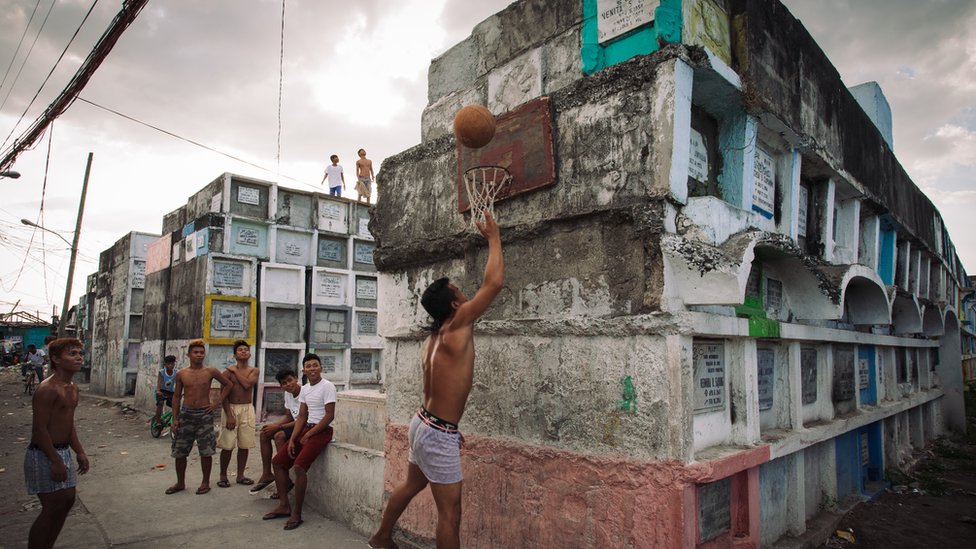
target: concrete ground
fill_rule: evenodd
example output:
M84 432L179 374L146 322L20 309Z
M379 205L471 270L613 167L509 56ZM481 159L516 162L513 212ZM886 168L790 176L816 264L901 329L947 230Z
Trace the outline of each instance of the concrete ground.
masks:
M168 438L154 439L149 435L148 416L127 407L128 399L106 399L85 394L86 386L81 385L82 397L76 415L77 431L91 461L91 472L79 477L77 501L55 546L64 548L133 547L171 548L271 546L313 543L338 549L366 547L366 538L323 516L306 504L303 516L304 524L296 530L283 532L284 519L262 521L261 516L275 507L269 489L259 496L249 496L247 486L233 484L235 464L231 463L231 488L217 488L218 461L215 455L209 495L194 495L201 479L199 459L192 454L187 469L187 490L167 497L163 491L176 481ZM31 417L30 398L24 394L19 378L19 370L0 368L0 495L0 549L26 547L29 528L40 510L37 498L26 494L23 478L23 452L30 439ZM255 449L250 457L246 474L255 480L260 474L260 456Z

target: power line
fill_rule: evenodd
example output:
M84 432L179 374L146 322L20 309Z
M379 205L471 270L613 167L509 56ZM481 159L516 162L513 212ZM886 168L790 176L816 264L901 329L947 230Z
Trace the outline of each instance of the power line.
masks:
M29 57L33 50L34 46L39 38L55 4L56 4L56 0L52 0L51 6L49 8L31 45L21 64L15 77L2 102L0 102L0 111L6 103L7 99L19 78L22 71ZM28 29L26 27L24 35L26 35ZM12 66L14 59L10 61ZM4 79L6 81L6 75ZM38 0L39 5L40 0ZM33 13L31 18L33 18ZM18 120L19 125L20 120ZM21 118L22 121L23 116Z
M48 74L27 106L19 119L3 142L3 147L5 145L36 100L54 72L83 26L97 4L99 0L94 0L85 16L71 37L58 58L55 62Z
M91 77L110 52L124 31L135 19L148 0L124 0L123 7L113 20L67 86L34 123L19 139L15 140L7 153L0 162L0 170L6 170L11 166L22 151L33 144L43 133L44 129L67 109L84 88Z
M6 70L3 78L0 82L0 89L2 89L9 75L11 69L23 43L27 33L39 6L41 0L37 0L33 10L16 48ZM2 109L2 104L0 104L0 109ZM40 36L40 30L37 35ZM15 84L16 80L15 81L11 87ZM52 1L52 8L54 4Z
M285 0L282 1L280 40L279 78L278 102L277 125L277 142L276 165L276 169L279 175L280 173L281 130L282 91L283 89L283 64L284 42L285 20Z
M275 173L270 169L246 160L177 134L109 108L98 104L79 96L78 95L77 100L101 109L169 136L218 154L269 173ZM288 176L279 176L281 177L319 190L321 187L317 185L313 185Z

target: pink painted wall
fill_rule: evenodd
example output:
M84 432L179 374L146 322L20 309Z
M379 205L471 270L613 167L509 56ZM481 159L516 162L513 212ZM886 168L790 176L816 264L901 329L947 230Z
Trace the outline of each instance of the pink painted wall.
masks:
M462 454L464 477L461 538L465 547L476 548L516 547L535 548L570 547L646 547L679 548L685 546L689 529L695 528L696 513L686 517L693 510L695 484L716 479L715 475L728 472L729 464L712 462L687 466L677 462L645 462L622 456L591 456L503 439L466 436ZM407 466L407 426L400 424L387 424L385 490L389 493L405 478ZM414 498L398 525L413 537L429 540L432 547L437 514L429 489Z

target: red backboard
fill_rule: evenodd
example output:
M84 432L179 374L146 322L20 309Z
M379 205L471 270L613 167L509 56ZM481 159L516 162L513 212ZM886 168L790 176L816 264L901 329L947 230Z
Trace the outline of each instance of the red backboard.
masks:
M551 186L556 183L552 129L552 119L549 97L540 97L496 117L496 133L492 141L480 149L470 149L457 142L457 169L458 212L466 212L470 208L464 187L463 175L466 170L479 166L500 166L509 170L513 177L512 181L496 198L496 202L540 188Z

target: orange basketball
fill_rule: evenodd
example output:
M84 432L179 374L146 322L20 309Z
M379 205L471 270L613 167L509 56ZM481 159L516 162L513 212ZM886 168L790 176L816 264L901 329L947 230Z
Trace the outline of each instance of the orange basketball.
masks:
M485 146L493 139L495 132L495 119L491 112L482 105L473 104L462 107L456 114L453 125L455 136L460 143L469 148L479 148Z

